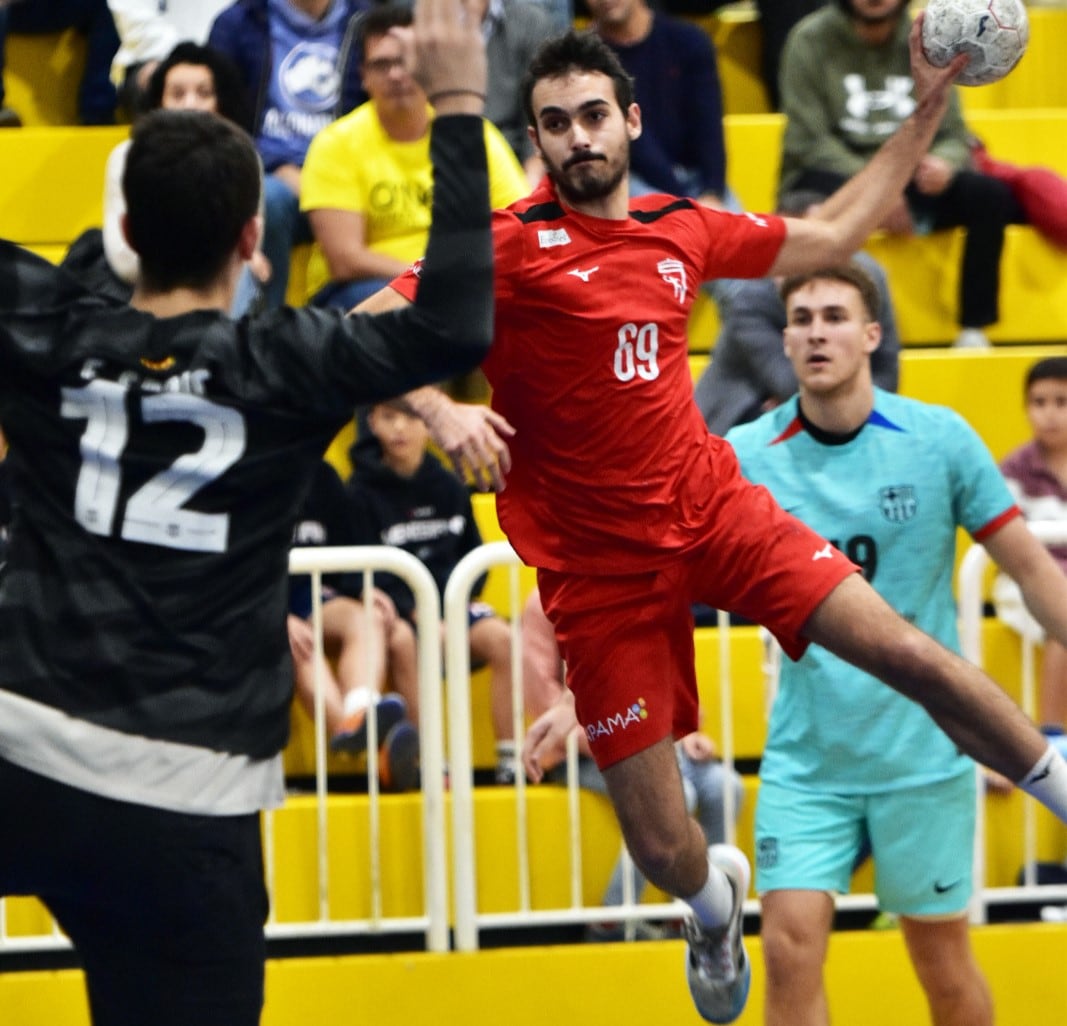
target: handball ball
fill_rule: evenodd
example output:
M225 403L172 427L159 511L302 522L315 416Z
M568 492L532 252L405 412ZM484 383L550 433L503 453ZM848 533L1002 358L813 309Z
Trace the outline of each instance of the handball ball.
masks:
M927 58L934 66L943 67L960 53L966 53L970 59L957 80L959 84L972 86L992 83L1004 77L1020 60L1027 46L1029 35L1029 23L1022 0L931 0L926 7L922 31L922 47Z

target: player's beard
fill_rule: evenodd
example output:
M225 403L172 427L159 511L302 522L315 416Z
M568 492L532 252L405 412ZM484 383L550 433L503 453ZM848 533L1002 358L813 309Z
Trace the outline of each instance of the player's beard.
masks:
M563 200L572 205L601 199L613 193L626 176L629 166L630 145L627 139L624 149L614 162L602 155L564 165L557 165L543 156L546 172L555 185L558 193Z
M879 14L868 14L859 12L850 0L842 0L843 5L850 17L864 25L873 26L884 24L888 22L893 22L900 18L908 4L908 0L900 0L894 7Z

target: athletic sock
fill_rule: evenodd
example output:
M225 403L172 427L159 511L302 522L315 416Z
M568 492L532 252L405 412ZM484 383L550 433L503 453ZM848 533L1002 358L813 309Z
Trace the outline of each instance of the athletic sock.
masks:
M369 688L361 686L353 689L345 694L343 700L343 711L346 718L368 708L375 697Z
M1046 806L1062 821L1067 822L1067 763L1054 745L1050 744L1048 748L1028 774L1018 782L1018 786Z
M682 898L693 911L697 920L702 926L711 929L723 926L728 920L733 909L733 890L732 885L723 872L708 859L708 876L702 888L691 896Z

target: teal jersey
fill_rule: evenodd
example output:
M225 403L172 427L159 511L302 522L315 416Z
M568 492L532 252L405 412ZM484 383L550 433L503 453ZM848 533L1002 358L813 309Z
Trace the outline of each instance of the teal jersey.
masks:
M780 505L828 539L861 567L868 580L896 611L948 647L959 651L953 583L957 526L980 542L1019 512L990 453L970 426L955 412L876 389L874 410L860 431L848 440L814 438L798 420L796 397L752 423L735 428L728 435L747 478L768 488ZM762 779L791 786L847 794L876 792L923 785L970 770L971 765L922 707L814 644L798 662L784 661L761 766Z

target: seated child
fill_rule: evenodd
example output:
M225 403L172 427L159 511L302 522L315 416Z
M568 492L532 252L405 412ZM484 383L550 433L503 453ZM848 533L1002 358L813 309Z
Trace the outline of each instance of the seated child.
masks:
M429 431L400 401L378 404L371 409L366 422L378 445L366 450L348 486L353 505L356 543L393 545L405 549L426 565L443 595L449 574L462 557L482 543L466 486L428 450ZM505 784L514 782L517 765L512 713L511 637L509 625L485 603L472 601L469 614L471 658L475 665L489 665L491 677L491 716L496 745L496 782ZM410 719L418 723L418 694L415 673L415 641L413 631L408 652L390 651L390 669L395 688L406 698ZM415 623L414 597L407 585L393 574L375 575L379 597L401 621ZM484 579L474 590L475 598L484 584Z

